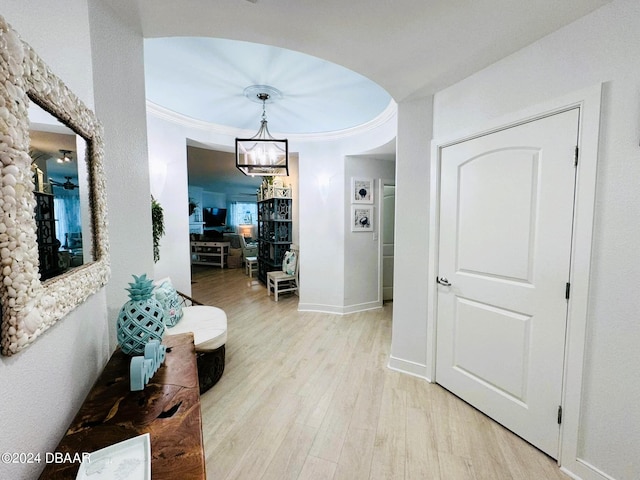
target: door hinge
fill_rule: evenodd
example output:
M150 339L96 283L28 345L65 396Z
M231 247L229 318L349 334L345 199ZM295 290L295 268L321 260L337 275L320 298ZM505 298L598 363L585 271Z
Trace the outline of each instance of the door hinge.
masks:
M568 300L570 297L570 283L568 282L566 283L565 294L565 298Z
M561 404L558 408L557 419L557 423L560 425L562 422L562 407Z
M574 166L576 166L578 165L579 151L579 147L577 146L575 147L574 160Z

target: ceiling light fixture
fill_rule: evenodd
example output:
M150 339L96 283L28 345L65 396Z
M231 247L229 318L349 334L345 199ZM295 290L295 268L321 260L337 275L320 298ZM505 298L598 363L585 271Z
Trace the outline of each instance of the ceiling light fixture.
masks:
M264 91L256 93L257 100L262 102L263 109L260 129L252 138L236 138L235 142L236 158L236 167L246 175L253 176L288 176L288 139L276 139L269 133L266 116L266 102L273 97Z
M59 150L61 154L61 157L57 159L57 163L67 163L72 161L71 155L72 151L66 150Z

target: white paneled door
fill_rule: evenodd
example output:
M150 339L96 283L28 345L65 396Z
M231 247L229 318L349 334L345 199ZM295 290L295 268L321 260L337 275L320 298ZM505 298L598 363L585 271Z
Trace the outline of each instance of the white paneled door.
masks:
M577 108L442 148L441 156L441 182L437 312L437 341L436 380L440 384L556 459L559 442L558 410L561 402L567 312L567 285L569 281L575 174L575 165L579 112Z

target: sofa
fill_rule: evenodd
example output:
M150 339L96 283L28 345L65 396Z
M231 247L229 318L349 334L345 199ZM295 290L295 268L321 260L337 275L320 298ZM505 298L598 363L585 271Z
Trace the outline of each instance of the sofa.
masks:
M257 244L247 244L245 239L243 235L232 233L225 233L223 237L223 241L230 243L230 255L232 250L237 249L241 250L242 263L244 263L244 259L248 257L256 257L258 253L258 249Z

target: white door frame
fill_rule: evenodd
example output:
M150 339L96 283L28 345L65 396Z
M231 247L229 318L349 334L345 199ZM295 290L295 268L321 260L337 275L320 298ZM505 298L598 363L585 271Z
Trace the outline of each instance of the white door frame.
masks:
M588 478L597 478L594 471L578 459L578 439L588 306L588 298L595 203L599 129L602 86L598 85L590 88L578 91L558 99L486 123L480 127L464 131L446 139L432 141L431 155L430 224L428 246L429 258L428 281L428 312L427 335L430 351L426 366L432 380L436 382L436 347L437 287L439 222L440 196L440 166L442 149L448 146L574 108L580 108L580 121L578 142L579 150L579 163L577 172L570 275L571 291L568 309L567 337L565 347L563 394L563 419L561 424L558 463L566 470Z
M380 199L379 203L377 223L378 229L378 266L379 264L378 273L378 296L381 307L384 303L383 292L383 276L384 272L383 261L383 242L384 198L384 186L395 186L395 179L388 179L380 178L378 184L378 198ZM393 228L395 233L395 211L394 214L394 223Z

